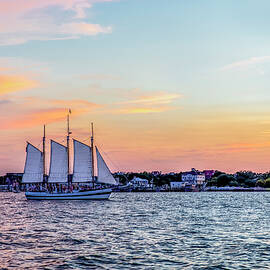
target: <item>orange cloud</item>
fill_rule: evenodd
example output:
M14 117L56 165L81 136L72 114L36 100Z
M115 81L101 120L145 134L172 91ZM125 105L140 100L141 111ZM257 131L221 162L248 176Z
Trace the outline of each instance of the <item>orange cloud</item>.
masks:
M50 104L51 103L55 105L64 106L67 108L78 108L83 109L81 108L88 109L86 108L91 109L96 108L102 106L95 103L91 102L90 102L86 100L79 99L75 99L73 100L50 100Z
M53 109L48 109L27 113L15 119L7 121L6 122L1 124L1 128L4 129L14 129L27 128L36 126L65 120L67 115L67 109L65 108L51 108ZM72 115L77 116L83 113L85 111L81 110L76 110L72 112Z
M34 97L27 97L25 102L19 105L14 103L14 102L9 105L13 107L11 111L16 111L15 115L10 114L6 117L2 115L1 125L1 129L14 129L27 128L36 126L55 122L62 121L66 118L69 108L71 108L72 113L72 117L76 117L81 115L87 113L92 110L99 107L100 105L84 100L52 100L42 99ZM4 109L7 110L7 108Z
M27 128L32 127L37 125L41 125L45 123L50 123L62 120L66 117L67 111L66 109L48 109L50 110L46 110L37 112L29 113L20 117L19 117L15 120L5 123L7 124L3 126L3 129L12 129Z
M38 83L32 80L28 79L23 76L15 75L0 75L0 95L6 94L12 92L20 91L25 90L39 86L38 85Z

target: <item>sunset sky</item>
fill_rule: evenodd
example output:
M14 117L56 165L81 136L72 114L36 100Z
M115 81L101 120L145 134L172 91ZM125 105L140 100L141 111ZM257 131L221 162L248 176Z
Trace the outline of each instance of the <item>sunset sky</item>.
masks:
M47 125L47 148L49 152L49 138L64 144L66 133L66 115L70 107L72 111L71 118L72 137L89 143L90 122L94 122L96 141L112 171L145 171L160 170L164 172L189 170L192 166L198 169L216 169L228 172L234 172L240 170L269 171L270 163L270 0L207 0L201 1L185 0L0 0L0 174L23 171L26 140L41 148L43 124Z

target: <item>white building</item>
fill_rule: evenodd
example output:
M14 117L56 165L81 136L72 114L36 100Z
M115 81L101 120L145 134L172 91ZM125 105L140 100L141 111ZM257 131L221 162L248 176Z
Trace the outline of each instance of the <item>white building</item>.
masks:
M196 181L196 177L197 175L193 173L183 173L181 178L183 183L184 182L193 183L193 185Z
M184 183L182 182L170 182L170 188L173 189L182 189L180 188L184 187Z
M205 174L201 173L197 173L197 172L192 171L190 172L186 172L182 173L182 182L185 182L189 184L196 185L202 185L205 181Z
M199 174L201 175L197 175L196 180L196 184L199 185L203 185L205 182L205 174Z
M148 187L149 184L147 179L143 179L136 177L135 177L129 182L135 187Z

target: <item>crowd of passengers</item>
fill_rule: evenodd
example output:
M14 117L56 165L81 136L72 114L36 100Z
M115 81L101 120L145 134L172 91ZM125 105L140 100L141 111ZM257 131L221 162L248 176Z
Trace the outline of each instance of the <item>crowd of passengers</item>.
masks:
M40 192L59 193L71 193L74 191L87 191L93 189L93 188L88 185L83 185L73 184L69 185L65 184L55 184L50 183L46 184L29 184L26 186L26 190L29 191ZM94 187L97 189L101 188L99 185Z

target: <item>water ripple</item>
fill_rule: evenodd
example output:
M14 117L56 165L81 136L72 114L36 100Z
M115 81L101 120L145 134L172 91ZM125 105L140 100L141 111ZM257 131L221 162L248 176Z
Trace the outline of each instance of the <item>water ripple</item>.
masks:
M269 234L270 216L269 210L270 202L270 193L223 193L118 193L113 195L111 201L61 201L26 201L23 194L5 193L0 193L0 202L2 206L0 212L0 269L137 269L270 269L270 238Z

